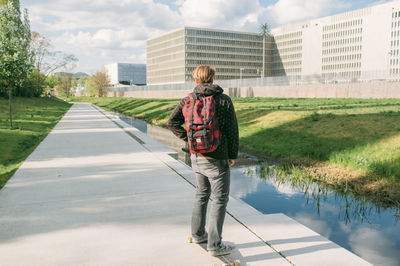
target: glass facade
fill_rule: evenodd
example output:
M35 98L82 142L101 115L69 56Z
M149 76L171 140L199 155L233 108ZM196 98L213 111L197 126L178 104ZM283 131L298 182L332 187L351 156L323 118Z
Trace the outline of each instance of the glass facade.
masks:
M118 78L119 82L123 82L131 84L140 85L145 85L146 83L146 65L142 64L141 64L140 64L118 63Z

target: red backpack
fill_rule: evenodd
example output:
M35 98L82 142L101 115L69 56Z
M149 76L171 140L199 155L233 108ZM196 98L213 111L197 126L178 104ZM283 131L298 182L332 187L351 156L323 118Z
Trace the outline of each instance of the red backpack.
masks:
M185 104L182 109L185 120L186 129L188 138L189 148L191 153L208 153L214 151L220 143L221 135L218 126L218 121L216 115L216 103L213 96L198 97L195 93L188 94L189 100Z

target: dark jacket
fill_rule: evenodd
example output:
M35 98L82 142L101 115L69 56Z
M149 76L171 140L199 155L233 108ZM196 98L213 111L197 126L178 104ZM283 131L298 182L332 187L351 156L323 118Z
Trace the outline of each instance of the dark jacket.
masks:
M237 159L239 140L237 120L233 104L229 96L224 94L223 93L223 89L217 85L207 83L198 85L194 88L194 92L199 96L205 96L214 95L216 103L216 114L221 135L221 142L215 151L208 153L204 153L205 156L211 157L217 159ZM185 122L184 116L182 112L182 109L189 97L184 97L171 114L167 123L168 128L178 137L186 141L187 141L187 133L184 127L182 126Z

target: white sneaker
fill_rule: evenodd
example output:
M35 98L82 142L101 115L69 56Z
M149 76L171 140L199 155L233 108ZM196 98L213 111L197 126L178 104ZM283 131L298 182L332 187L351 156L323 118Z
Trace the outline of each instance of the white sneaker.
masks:
M209 250L210 255L215 256L221 256L230 254L235 248L235 246L226 244L225 243L221 243L220 247L218 249L214 250Z

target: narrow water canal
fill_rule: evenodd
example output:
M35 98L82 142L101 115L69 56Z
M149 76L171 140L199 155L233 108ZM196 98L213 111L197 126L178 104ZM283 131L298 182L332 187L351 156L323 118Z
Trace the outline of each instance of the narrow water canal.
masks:
M375 265L400 265L400 223L399 210L394 208L384 208L371 204L367 200L361 201L354 198L349 194L345 195L340 194L331 189L323 188L315 184L309 186L295 185L277 178L270 172L266 174L267 162L258 162L242 158L238 160L238 165L231 170L231 195L244 201L264 214L283 213L315 231L328 239L349 250ZM187 162L187 154L180 150L185 145L166 129L149 125L142 121L121 116L120 118L143 132L165 144L179 153L179 159Z

